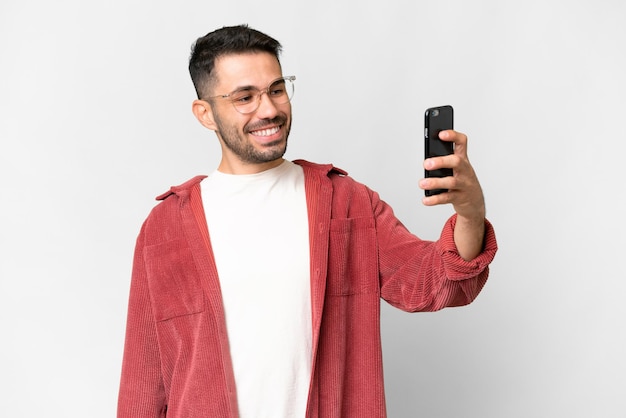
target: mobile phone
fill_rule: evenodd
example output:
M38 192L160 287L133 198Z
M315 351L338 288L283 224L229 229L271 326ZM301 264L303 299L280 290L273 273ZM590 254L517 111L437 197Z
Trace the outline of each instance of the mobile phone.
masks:
M425 113L424 132L425 154L425 159L437 156L444 156L454 153L454 143L443 141L438 138L441 131L453 129L453 108L449 105L435 107L428 108ZM425 177L445 177L454 175L452 169L445 168L434 170L425 170ZM425 190L425 195L430 196L442 193L447 191L447 189L434 189L432 190Z

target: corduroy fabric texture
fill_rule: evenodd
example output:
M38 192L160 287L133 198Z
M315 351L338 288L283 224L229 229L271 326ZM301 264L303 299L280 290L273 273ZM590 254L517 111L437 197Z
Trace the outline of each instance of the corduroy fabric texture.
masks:
M453 241L454 215L444 226L440 239L434 242L422 240L409 232L376 193L330 165L320 165L296 160L304 168L309 222L313 335L313 369L307 412L309 418L386 417L380 333L380 299L408 312L431 311L468 304L477 297L488 277L488 266L495 256L497 246L493 227L487 221L484 250L474 261L466 262L458 255ZM159 197L163 201L154 208L144 223L137 240L130 291L126 338L118 405L118 418L155 418L238 417L237 400L220 289L200 197L199 176Z

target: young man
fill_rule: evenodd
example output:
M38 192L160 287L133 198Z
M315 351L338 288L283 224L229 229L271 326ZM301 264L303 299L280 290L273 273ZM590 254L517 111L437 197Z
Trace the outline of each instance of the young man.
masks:
M269 36L245 26L221 28L197 40L188 66L199 98L191 105L198 122L216 133L223 154L219 165L210 176L199 176L164 194L145 222L138 237L130 292L127 331L117 417L385 417L385 408L379 319L381 298L406 312L429 311L471 303L485 284L496 247L494 232L486 220L482 190L466 155L467 136L453 131L444 132L441 139L455 143L455 155L425 161L427 169L453 167L454 177L423 179L419 186L426 189L447 188L450 192L424 199L425 205L453 204L456 214L445 224L439 241L424 241L407 231L377 194L334 166L283 160L292 120L290 100L295 77L283 75L279 60L280 44Z

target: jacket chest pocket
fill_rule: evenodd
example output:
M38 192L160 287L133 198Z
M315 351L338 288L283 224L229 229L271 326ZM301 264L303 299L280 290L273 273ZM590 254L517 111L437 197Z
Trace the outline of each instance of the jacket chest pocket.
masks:
M375 224L372 217L355 218L331 219L329 249L329 260L327 284L327 295L348 295L368 293L379 293L377 249Z
M144 248L144 258L154 317L157 322L180 316L192 314L203 311L204 301L200 278L191 251L183 240L176 240Z

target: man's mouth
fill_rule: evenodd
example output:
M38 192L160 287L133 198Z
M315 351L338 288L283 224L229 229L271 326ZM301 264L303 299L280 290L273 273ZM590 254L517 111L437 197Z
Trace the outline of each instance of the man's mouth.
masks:
M280 131L282 125L278 126L276 126L269 128L262 129L258 130L250 131L250 134L255 135L253 136L265 137L273 135Z

